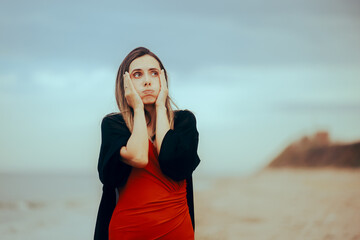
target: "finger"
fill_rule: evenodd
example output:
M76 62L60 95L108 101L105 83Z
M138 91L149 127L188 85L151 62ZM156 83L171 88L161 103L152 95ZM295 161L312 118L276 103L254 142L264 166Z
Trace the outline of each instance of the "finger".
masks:
M126 80L125 96L127 95L130 96L134 97L138 99L141 99L139 94L138 93L135 88L128 72L125 72L125 76L124 81L125 79L124 83Z
M162 69L160 75L160 80L161 86L164 90L165 89L167 88L167 84L166 81L164 69Z
M135 91L134 87L131 80L130 76L128 72L125 72L124 77L124 86L125 92L129 93L133 91Z
M127 81L127 88L128 86L129 90L137 92L135 90L135 87L134 87L130 76L128 72L125 73Z
M129 86L128 79L126 73L127 73L126 71L123 75L124 83L123 81L125 92L127 90Z

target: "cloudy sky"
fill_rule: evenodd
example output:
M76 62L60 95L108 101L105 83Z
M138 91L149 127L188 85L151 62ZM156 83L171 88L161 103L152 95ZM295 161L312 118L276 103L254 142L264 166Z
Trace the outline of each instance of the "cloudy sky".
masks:
M0 171L76 171L95 172L100 142L100 123L103 116L110 112L117 111L114 96L114 86L116 71L123 58L135 47L142 46L148 47L160 57L169 73L170 93L179 107L192 110L197 117L200 136L199 152L202 162L199 172L207 173L212 172L242 174L259 168L269 161L291 141L320 130L329 131L332 138L339 141L354 141L360 139L360 129L357 124L360 120L360 5L358 1L347 0L285 1L173 1L77 1L14 1L4 0L0 8L0 107L1 111L0 160Z

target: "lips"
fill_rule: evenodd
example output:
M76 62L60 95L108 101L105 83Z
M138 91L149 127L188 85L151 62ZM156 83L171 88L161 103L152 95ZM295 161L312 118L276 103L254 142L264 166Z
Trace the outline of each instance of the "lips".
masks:
M151 95L155 92L152 90L145 90L141 92L145 95Z

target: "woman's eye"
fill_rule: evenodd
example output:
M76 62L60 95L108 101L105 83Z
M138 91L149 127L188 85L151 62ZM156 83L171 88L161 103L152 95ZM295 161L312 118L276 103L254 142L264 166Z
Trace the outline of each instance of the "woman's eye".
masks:
M132 75L136 78L137 78L141 76L142 75L138 72L136 72Z
M151 72L152 76L158 76L158 72L152 72L152 74Z

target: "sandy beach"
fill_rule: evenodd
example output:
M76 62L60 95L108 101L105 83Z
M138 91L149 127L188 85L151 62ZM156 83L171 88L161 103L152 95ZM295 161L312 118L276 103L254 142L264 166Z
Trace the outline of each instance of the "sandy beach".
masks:
M197 192L196 199L196 208L197 220L196 239L236 239L259 240L265 239L274 240L316 240L328 240L332 239L343 240L347 239L351 240L360 239L360 170L338 170L328 169L326 170L265 170L246 178L225 178L214 181L212 188Z
M195 236L197 240L218 239L235 239L258 240L276 239L283 240L324 239L355 240L360 238L360 170L349 170L327 169L310 170L300 169L292 170L286 169L274 170L267 169L246 177L222 177L214 178L194 175L196 228ZM8 240L88 239L92 239L96 215L101 192L101 188L96 175L81 175L37 174L0 174L0 231L1 239Z

